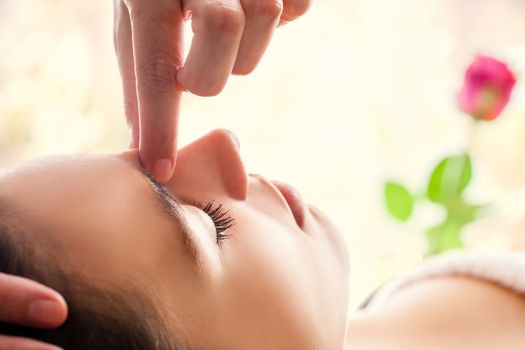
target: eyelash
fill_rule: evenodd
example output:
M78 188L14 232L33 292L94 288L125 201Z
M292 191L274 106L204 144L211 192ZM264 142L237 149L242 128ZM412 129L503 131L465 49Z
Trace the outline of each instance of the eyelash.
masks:
M229 210L225 210L222 204L218 204L218 205L214 207L214 201L210 201L204 205L197 203L196 206L206 213L212 220L216 230L217 244L218 244L223 240L229 238L229 234L225 232L234 225L234 218L230 214Z

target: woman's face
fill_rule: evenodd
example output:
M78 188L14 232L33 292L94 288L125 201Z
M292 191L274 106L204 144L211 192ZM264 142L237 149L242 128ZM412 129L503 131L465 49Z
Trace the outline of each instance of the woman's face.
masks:
M0 177L0 195L16 209L22 219L26 234L38 235L37 239L44 242L43 249L59 244L61 257L73 270L98 287L124 289L128 286L138 287L145 296L157 304L174 335L184 332L189 343L199 349L337 349L343 348L347 310L348 260L344 242L337 230L324 215L314 208L306 206L301 213L301 202L293 199L294 195L281 187L284 196L275 185L258 175L247 175L239 156L237 143L230 133L219 130L210 133L179 151L174 178L165 186L177 203L148 179L141 170L136 151L110 156L59 157L27 163L3 170ZM221 204L220 213L212 214L219 227L203 209L209 202L213 211ZM218 243L217 232L225 228L220 238ZM227 221L230 216L234 220L230 228Z

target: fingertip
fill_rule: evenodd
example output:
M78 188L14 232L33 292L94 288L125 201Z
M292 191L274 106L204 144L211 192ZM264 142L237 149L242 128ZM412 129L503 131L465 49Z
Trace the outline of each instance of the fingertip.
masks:
M31 319L33 324L40 327L55 327L60 325L66 320L67 316L67 306L64 300L60 295L52 300L50 299L45 299L37 300L31 303L29 307L28 314L29 319Z
M174 168L174 161L169 158L163 158L154 161L148 170L159 182L164 183L170 180L173 174Z
M58 307L55 320L58 324L61 324L65 322L68 316L69 310L68 311L68 306L66 301L61 294L60 294L54 291L54 293L56 293L56 301L59 307Z
M37 323L36 325L44 327L55 327L64 323L68 315L68 307L66 302L62 295L53 289L48 289L46 286L46 296L43 296L31 302L29 306L28 314L30 319Z
M257 64L255 64L251 63L251 64L242 62L244 63L236 63L236 64L233 69L232 74L241 76L245 76L251 73L255 70Z
M209 76L201 74L195 74L190 72L186 69L182 68L177 75L177 82L185 91L201 97L211 97L216 96L221 93L224 88L226 84L226 81L217 81L219 80L211 81Z

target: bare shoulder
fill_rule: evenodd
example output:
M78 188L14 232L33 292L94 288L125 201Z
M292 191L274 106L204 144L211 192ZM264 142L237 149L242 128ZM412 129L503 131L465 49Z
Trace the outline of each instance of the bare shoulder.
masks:
M408 287L398 293L384 310L383 317L387 324L394 326L401 343L410 348L441 349L523 349L523 339L522 335L525 328L525 297L492 283L472 278L462 277L443 277L425 280Z

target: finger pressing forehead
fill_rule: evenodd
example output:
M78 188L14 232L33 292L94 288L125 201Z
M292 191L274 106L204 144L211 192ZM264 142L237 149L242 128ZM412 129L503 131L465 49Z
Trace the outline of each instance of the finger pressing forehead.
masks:
M183 33L183 19L181 7L178 1L132 2L129 9L131 22L134 62L139 115L140 142L139 146L144 167L164 181L171 176L173 170L176 145L177 129L180 101L182 90L177 84L176 77L178 70L182 67L183 57L182 37Z

